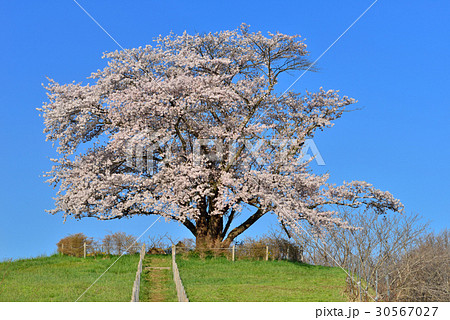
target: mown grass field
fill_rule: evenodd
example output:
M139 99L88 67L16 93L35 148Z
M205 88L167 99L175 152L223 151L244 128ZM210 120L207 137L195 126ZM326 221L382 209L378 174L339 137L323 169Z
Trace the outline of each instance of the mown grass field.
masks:
M254 261L240 260L232 262L224 258L213 258L204 260L197 258L184 259L177 256L177 263L180 271L180 275L190 301L194 302L219 301L245 301L249 302L254 301L258 302L265 301L286 301L313 302L348 301L344 293L346 275L341 269L328 267L317 266L285 261Z
M75 301L117 258L116 256L79 258L66 256L54 255L49 257L41 257L0 263L0 301ZM140 255L125 255L78 301L130 301L132 288Z
M345 294L345 273L338 268L315 266L285 261L260 261L240 260L233 262L223 258L212 258L202 259L195 257L186 258L180 255L177 259L181 277L190 301L195 302L224 301L347 301ZM49 257L42 257L0 263L0 301L75 301L117 258L117 256L80 258L54 255ZM140 255L125 255L78 301L118 301L130 301L132 288ZM144 266L141 282L140 301L177 301L175 286L173 282L170 255L147 255L144 261Z

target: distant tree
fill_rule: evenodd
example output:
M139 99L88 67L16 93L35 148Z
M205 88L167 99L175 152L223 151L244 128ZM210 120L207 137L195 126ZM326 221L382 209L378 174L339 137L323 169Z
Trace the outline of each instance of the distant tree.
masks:
M148 237L147 241L145 241L146 247L148 251L146 251L150 254L160 254L164 253L169 252L170 248L175 244L175 240L169 235L166 233L167 234L152 235Z
M380 191L367 182L355 181L336 186L327 182L328 174L314 174L304 156L305 149L315 133L331 126L355 100L347 97L339 97L335 90L300 93L288 92L283 95L276 90L280 77L285 74L309 69L312 65L307 58L306 46L299 37L270 32L267 37L258 32L249 32L248 26L242 25L239 29L215 33L159 37L155 45L104 54L109 60L107 67L92 74L95 83L85 85L72 83L61 85L51 79L47 87L49 102L38 109L44 114L46 139L58 143L57 151L62 154L48 174L50 184L60 187L56 199L56 207L51 213L63 212L64 217L71 215L76 218L93 217L102 220L118 219L138 215L158 215L178 221L188 228L196 238L197 247L226 246L266 214L275 213L283 223L295 227L296 221L305 220L318 227L335 225L346 226L329 205L372 208L378 213L402 210L402 204L388 192ZM242 223L234 226L235 217L244 213L249 215Z
M126 252L130 254L134 254L134 253L138 252L139 243L136 242L136 237L132 235L128 235L123 232L116 232L103 236L102 243L103 251L108 254L115 254L120 255Z

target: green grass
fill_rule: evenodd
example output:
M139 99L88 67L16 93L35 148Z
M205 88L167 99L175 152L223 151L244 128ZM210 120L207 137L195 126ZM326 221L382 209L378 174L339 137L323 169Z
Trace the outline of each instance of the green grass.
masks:
M203 260L198 258L185 259L177 256L177 263L180 271L180 275L187 294L190 301L232 301L310 301L317 302L348 301L344 293L346 275L341 269L337 268L317 266L285 261L254 261L240 260L232 262L224 258L215 258Z
M118 257L97 257L79 258L66 256L54 255L49 257L41 257L0 263L0 301L74 301L111 265ZM130 301L132 288L140 255L125 255L78 301Z
M339 301L348 301L344 294L345 286L345 273L338 268L315 266L285 261L259 261L239 260L233 263L225 258L216 258L202 259L194 257L184 258L180 256L177 259L181 277L190 301ZM0 301L75 301L117 258L116 256L108 257L88 257L87 259L54 255L49 257L43 257L0 263ZM130 301L132 288L139 259L138 255L124 255L79 301ZM171 269L157 271L152 274L144 269L142 275L140 301L177 301ZM144 266L166 267L170 266L171 256L156 255L145 257Z

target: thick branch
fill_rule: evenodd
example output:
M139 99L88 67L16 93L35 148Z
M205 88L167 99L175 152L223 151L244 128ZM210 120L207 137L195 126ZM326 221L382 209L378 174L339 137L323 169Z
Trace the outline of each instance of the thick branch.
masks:
M232 230L224 241L224 245L227 246L231 244L231 243L234 239L245 231L267 212L265 212L262 209L258 209L257 211L244 222L239 226L235 228Z
M182 220L177 217L172 217L172 219L180 222L192 233L194 237L196 237L197 231L196 227L190 220L186 218L187 219Z
M225 237L230 227L231 223L232 222L234 218L235 211L236 210L232 209L228 218L226 225L221 234L221 240Z

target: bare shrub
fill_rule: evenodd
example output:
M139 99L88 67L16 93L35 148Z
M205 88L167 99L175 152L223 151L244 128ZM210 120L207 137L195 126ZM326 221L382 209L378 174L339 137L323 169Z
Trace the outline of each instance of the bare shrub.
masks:
M174 243L174 240L169 235L166 234L162 235L149 236L147 241L146 242L146 246L148 249L147 253L150 254L167 254L171 251L171 247Z
M362 265L370 265L372 269L379 269L391 262L392 258L400 255L416 243L418 238L426 233L427 224L422 222L420 217L416 214L410 215L404 214L380 215L374 212L353 210L340 210L340 217L348 223L354 229L345 229L337 227L322 231L318 234L305 224L301 233L292 233L297 242L301 244L304 249L304 254L306 261L313 264L330 266L335 265L335 261L343 266ZM368 276L373 276L374 270L367 270Z
M235 259L251 259L253 260L258 259L264 259L266 251L266 240L261 238L257 239L246 237L245 239L236 243L236 254Z
M66 237L60 240L57 244L57 249L58 253L61 253L67 255L73 256L80 257L84 255L84 243L86 243L87 249L87 253L91 253L94 249L94 243L93 239L88 237L82 233L76 233L78 234L73 234Z
M412 248L403 255L395 266L390 272L392 281L390 285L394 301L402 301L433 302L439 301L442 302L450 302L450 296L449 276L450 272L450 259L448 243L448 237L449 233L447 229L436 235L429 234L421 238L416 246Z
M279 260L303 261L303 246L299 245L295 240L291 238L289 234L286 234L281 231L277 232L273 231L269 233L269 235L264 237L266 243L269 247L269 258Z
M428 223L423 222L421 217L416 214L402 214L380 215L374 212L364 211L346 210L341 212L341 217L351 225L354 229L331 228L313 236L315 230L307 225L302 225L303 229L295 234L291 231L297 241L304 249L304 258L306 262L318 265L334 266L339 265L346 269L350 274L347 291L354 299L371 300L367 292L372 292L374 298L383 301L449 301L449 284L448 280L449 268L448 231L444 231L438 235L431 234L428 229ZM360 281L361 285L361 290L355 284Z
M189 251L189 248L181 241L180 241L175 245L176 247L176 252L179 253L184 253Z
M236 249L237 251L237 259L265 259L266 255L266 246L269 252L268 258L271 260L281 260L302 261L302 255L303 249L294 241L288 238L280 231L273 231L268 234L256 239L248 237L242 241L237 243Z

